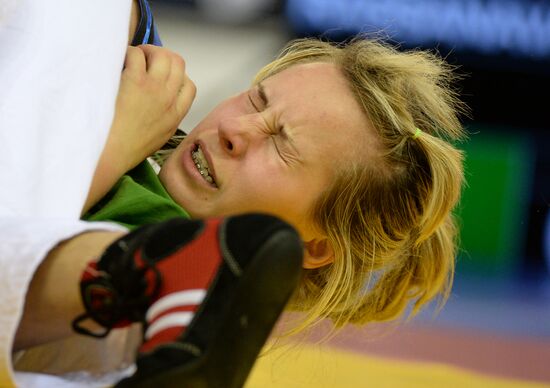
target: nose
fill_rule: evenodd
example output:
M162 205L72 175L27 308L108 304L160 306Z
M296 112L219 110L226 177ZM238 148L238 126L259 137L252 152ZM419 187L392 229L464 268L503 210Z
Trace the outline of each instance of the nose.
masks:
M232 117L220 121L218 128L218 134L221 146L228 154L234 157L238 157L244 155L249 147L252 135L251 131L247 130L247 126L242 117Z

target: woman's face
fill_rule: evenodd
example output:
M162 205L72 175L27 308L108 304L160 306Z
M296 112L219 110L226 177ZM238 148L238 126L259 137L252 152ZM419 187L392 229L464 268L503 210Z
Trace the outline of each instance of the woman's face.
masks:
M335 65L326 63L314 63L293 66L267 79L248 90L221 103L193 130L168 159L161 171L160 178L170 195L194 217L199 218L249 212L261 212L273 214L294 225L299 230L305 242L321 234L314 227L308 214L319 195L332 184L336 167L343 168L352 160L356 160L369 151L372 135L367 119L353 95L340 71Z

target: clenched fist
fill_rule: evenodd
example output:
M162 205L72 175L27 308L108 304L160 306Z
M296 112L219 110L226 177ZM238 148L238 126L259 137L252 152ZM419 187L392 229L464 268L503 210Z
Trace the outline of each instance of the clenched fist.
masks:
M184 61L181 56L165 48L149 45L143 45L136 47L128 47L124 69L122 73L119 91L117 98L115 116L108 140L107 146L116 148L116 152L121 160L117 160L128 170L132 168L161 147L174 133L179 123L187 113L195 97L196 87L186 74Z

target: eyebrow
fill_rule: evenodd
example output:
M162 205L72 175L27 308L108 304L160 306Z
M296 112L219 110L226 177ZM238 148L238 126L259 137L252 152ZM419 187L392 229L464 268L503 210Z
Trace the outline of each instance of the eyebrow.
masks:
M258 92L259 96L263 103L266 108L269 104L269 100L265 91L264 85L260 82L257 84L258 88Z

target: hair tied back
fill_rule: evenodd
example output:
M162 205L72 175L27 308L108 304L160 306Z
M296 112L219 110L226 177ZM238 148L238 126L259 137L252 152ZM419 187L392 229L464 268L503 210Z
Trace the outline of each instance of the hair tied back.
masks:
M412 134L412 139L415 140L419 138L422 133L422 130L421 129L417 127L413 135Z

